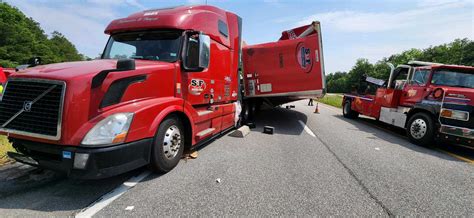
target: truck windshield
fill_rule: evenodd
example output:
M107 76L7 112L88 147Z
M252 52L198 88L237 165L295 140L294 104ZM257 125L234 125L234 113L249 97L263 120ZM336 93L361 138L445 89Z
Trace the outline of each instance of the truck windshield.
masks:
M449 86L453 87L472 88L474 88L474 72L466 72L453 70L443 69L434 72L431 83L435 85Z
M105 59L135 59L150 60L170 62L174 62L178 60L182 33L181 31L150 31L146 32L141 32L123 33L112 35L106 47L103 57Z

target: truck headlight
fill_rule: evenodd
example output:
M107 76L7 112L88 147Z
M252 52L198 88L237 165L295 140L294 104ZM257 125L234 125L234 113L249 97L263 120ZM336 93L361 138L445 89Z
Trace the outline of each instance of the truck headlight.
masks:
M460 120L464 121L468 121L469 119L469 113L465 111L452 110L448 109L442 109L441 113L441 117L452 119Z
M125 141L127 134L133 118L133 113L118 113L109 116L95 125L87 134L82 141L82 145L104 145L115 144L120 143Z

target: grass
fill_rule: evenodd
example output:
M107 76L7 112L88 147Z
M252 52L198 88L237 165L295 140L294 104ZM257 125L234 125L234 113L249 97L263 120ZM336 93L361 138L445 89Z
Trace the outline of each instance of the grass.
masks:
M8 140L6 136L0 136L0 166L10 161L6 154L9 151L14 151L14 150Z
M342 108L342 96L338 95L329 95L327 94L322 98L318 100L319 102L330 105L335 107Z

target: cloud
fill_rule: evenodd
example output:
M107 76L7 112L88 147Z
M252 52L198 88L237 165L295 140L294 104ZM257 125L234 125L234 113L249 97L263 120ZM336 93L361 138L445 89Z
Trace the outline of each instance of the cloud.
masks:
M86 0L83 2L58 2L55 0L40 0L34 1L12 0L8 2L17 7L28 16L39 22L46 33L50 33L54 31L58 31L62 33L75 45L79 52L91 57L96 57L103 49L108 37L103 32L108 23L112 20L125 15L119 13L121 7L131 7L143 10L145 7L136 0Z
M457 38L474 38L473 3L469 1L443 0L439 1L427 0L422 0L414 3L410 10L363 11L355 10L343 10L318 13L307 17L301 21L295 22L295 26L305 25L315 20L321 21L323 30L323 40L325 48L327 72L348 71L358 58L366 58L373 62L411 48L426 48L433 45L437 45L450 42Z
M461 1L448 1L446 0L444 4L433 5L429 7L419 7L414 9L395 12L368 12L348 10L344 11L337 11L315 14L308 17L297 23L299 25L304 25L311 22L311 21L318 20L330 27L342 32L362 32L369 33L374 32L389 31L406 28L417 27L438 21L438 23L445 23L444 19L451 21L461 20L466 21L467 18L472 19L472 9L471 14L457 14L453 13L445 14L439 13L444 11L457 9L470 6L472 8L472 3ZM426 2L432 0L422 0L426 3L419 3L422 5L428 4ZM438 13L442 17L434 16L433 15Z
M143 9L147 8L144 6L136 0L127 0L125 1L128 5L136 7L143 10Z

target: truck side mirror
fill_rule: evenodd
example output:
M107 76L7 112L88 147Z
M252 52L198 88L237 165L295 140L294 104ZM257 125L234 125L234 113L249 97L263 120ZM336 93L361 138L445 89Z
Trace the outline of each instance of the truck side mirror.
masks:
M196 34L191 34L187 37L185 51L183 60L183 65L184 69L191 71L199 71L204 69L209 66L210 56L210 37L204 34L200 34L194 33Z
M30 58L28 62L29 66L32 67L36 66L41 65L42 59L41 61L41 57L32 57L34 58Z
M199 68L203 69L208 68L210 59L210 37L207 35L200 34L199 37Z

